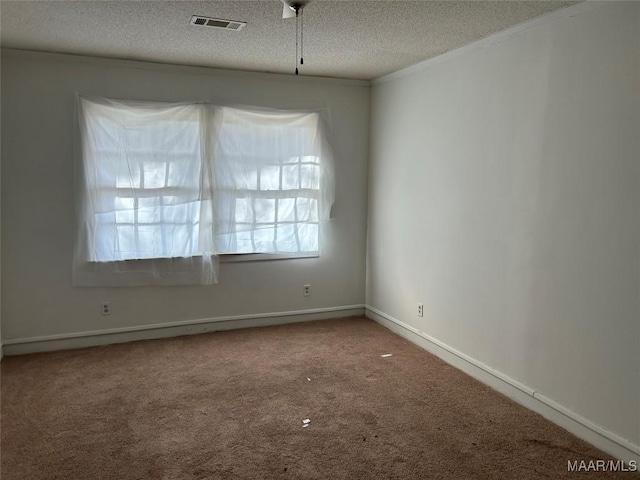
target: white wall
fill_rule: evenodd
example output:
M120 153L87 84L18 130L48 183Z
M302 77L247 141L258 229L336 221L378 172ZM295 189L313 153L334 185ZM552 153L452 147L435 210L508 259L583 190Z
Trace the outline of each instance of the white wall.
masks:
M104 60L3 50L2 63L2 315L5 352L14 340L206 318L318 309L364 304L365 291L366 194L370 88L367 82L316 79ZM128 288L73 288L70 282L74 224L72 159L75 93L126 99L164 101L204 100L216 103L241 104L280 108L327 107L331 110L337 175L335 219L324 226L321 239L323 251L321 258L221 264L219 285L207 286ZM112 315L101 316L100 302L111 301ZM302 284L312 285L312 296L302 297Z
M385 314L518 382L634 445L635 453L640 450L640 3L600 3L582 4L548 18L376 81L372 91L372 114L369 213L367 304ZM416 303L424 302L424 318L416 316Z

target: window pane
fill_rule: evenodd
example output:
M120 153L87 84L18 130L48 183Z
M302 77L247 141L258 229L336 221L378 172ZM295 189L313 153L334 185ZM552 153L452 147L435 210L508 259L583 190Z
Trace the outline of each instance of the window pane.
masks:
M301 188L319 189L319 167L315 165L300 165L301 173Z
M252 238L252 233L254 232L248 231L244 231L236 233L236 247L234 250L235 253L250 253L254 251L253 243Z
M190 200L193 196L197 195L197 190L187 196L167 195L161 195L162 202L165 206L169 206L176 205L176 206L181 205Z
M258 223L275 223L275 199L266 199L260 198L254 200L255 220Z
M133 223L135 222L135 218L134 214L132 210L128 210L130 211L116 211L115 214L115 218L116 222L120 224L125 223Z
M285 198L278 200L278 222L291 221L295 221L295 204L296 202L294 198Z
M236 172L234 175L236 184L234 185L239 189L258 190L258 170L249 170L248 171Z
M155 196L151 198L138 198L138 207L137 212L138 218L138 222L143 224L147 223L160 222L160 212L156 208L159 202Z
M286 165L282 167L283 178L282 181L282 189L287 190L298 189L300 184L299 179L299 165Z
M144 162L144 188L149 189L160 188L165 186L166 174L166 163L162 162Z
M300 252L299 229L304 222L315 222L318 217L318 204L315 198L319 192L320 159L315 153L318 149L318 115L312 114L255 112L230 108L223 108L221 120L223 124L216 145L216 158L220 161L215 166L218 179L222 179L222 188L226 193L217 196L217 214L222 215L220 236L239 237L239 231L251 233L254 241L251 252ZM235 184L236 189L246 189L256 183L258 190L245 200L246 191L238 192L226 186ZM229 239L224 242L230 248L240 249L240 244L249 249L248 244L236 239L235 243ZM317 251L317 238L305 241L309 251ZM306 236L317 235L318 226L314 225L302 231Z
M287 224L283 225L279 225L277 231L277 243L279 252L288 253L294 253L299 251L298 245L295 234L296 228L296 224Z
M161 221L165 224L171 225L178 224L194 224L197 220L197 216L191 213L192 208L192 204L186 203L188 204L181 204L159 208L155 209L157 222Z
M304 223L306 224L298 224L298 234L300 239L301 245L301 251L308 252L314 252L319 250L318 243L318 224Z
M261 252L267 252L274 251L275 228L260 228L254 231L254 242L255 240L256 251Z
M138 226L138 252L142 258L150 258L163 256L162 250L160 247L160 238L161 236L160 227L148 226Z
M252 223L253 219L251 213L250 200L246 198L237 198L235 201L235 221L245 223Z
M132 198L124 198L116 197L114 201L114 206L116 210L133 210L134 206L134 199Z
M195 252L193 248L193 229L186 225L172 225L170 226L165 226L163 230L164 237L167 244L167 252L173 256L182 256L181 252Z
M96 246L93 257L91 260L101 262L113 260L113 255L114 248L117 244L117 233L115 227L114 214L101 214L96 216Z
M140 174L140 165L135 162L130 162L127 164L124 162L117 162L117 155L111 155L104 158L103 164L110 163L115 166L120 166L117 169L116 184L116 188L126 188L130 189L135 188L140 188L141 175Z
M202 158L200 150L201 107L196 105L128 105L115 101L93 102L83 99L82 105L85 121L83 132L83 161L87 172L85 185L87 196L91 201L87 208L93 212L88 221L88 250L86 258L103 262L143 258L184 257L199 253L200 232L200 220L203 179ZM212 214L206 209L207 218L203 220L210 226ZM214 245L202 245L209 252Z
M170 187L183 186L197 187L199 179L198 176L193 175L194 169L199 169L199 161L196 165L192 165L191 159L185 155L184 157L180 157L167 164L167 171L168 169L166 185Z
M116 251L120 254L120 258L126 259L131 258L135 258L136 246L136 236L135 234L136 226L117 226L117 241Z
M297 220L306 222L307 221L315 222L318 218L318 204L316 199L304 198L298 198L296 204Z
M261 169L261 190L280 190L280 167L276 166L271 166Z

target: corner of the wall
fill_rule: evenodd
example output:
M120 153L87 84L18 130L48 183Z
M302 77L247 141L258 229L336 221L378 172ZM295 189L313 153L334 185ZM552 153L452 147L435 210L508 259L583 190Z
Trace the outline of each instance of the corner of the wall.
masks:
M426 69L436 64L446 60L503 40L537 26L559 18L576 16L597 8L601 8L604 4L614 2L604 2L597 0L586 0L573 5L557 9L528 20L474 41L470 43L428 59L420 61L412 65L376 78L371 80L371 85L374 87L412 74Z
M536 413L603 451L628 464L640 465L640 446L609 431L574 412L562 405L508 376L485 365L477 360L383 312L369 305L365 305L365 315L390 330L440 358L444 361Z

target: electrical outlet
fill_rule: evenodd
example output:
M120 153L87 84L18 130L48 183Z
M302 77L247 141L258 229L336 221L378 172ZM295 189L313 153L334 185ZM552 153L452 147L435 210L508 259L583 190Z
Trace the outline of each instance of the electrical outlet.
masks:
M423 305L422 303L418 303L417 306L417 314L419 317L423 317L424 309Z
M102 315L110 315L111 313L110 307L110 303L108 302L103 302L101 305L101 311Z
M306 297L311 295L311 286L308 284L303 286L303 296L305 296Z

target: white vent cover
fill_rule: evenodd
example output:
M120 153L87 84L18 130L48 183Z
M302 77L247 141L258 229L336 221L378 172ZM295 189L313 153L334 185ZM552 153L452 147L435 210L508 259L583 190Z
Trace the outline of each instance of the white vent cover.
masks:
M210 27L222 28L226 29L235 30L239 30L246 26L246 22L213 18L193 15L191 19L190 24L195 26Z

